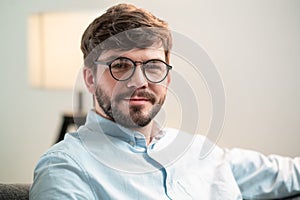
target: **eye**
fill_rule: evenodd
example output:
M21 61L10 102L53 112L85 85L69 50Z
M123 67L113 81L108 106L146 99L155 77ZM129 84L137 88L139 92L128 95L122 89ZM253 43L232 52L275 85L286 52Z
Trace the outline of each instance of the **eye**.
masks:
M126 59L118 59L114 61L110 64L110 66L112 71L117 72L125 72L132 69L134 65L130 60Z
M164 70L166 67L165 63L161 62L163 61L155 60L154 60L147 62L145 65L145 69L150 72L150 71L157 72L164 71Z

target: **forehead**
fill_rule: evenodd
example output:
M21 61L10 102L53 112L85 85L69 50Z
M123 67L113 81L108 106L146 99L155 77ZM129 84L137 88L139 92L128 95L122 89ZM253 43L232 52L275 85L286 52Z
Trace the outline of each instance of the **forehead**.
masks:
M133 60L143 61L151 59L158 59L165 60L165 52L162 46L152 46L151 47L145 48L136 48L129 50L123 50L117 49L104 51L99 57L98 60L105 61L109 61L119 57L127 57Z

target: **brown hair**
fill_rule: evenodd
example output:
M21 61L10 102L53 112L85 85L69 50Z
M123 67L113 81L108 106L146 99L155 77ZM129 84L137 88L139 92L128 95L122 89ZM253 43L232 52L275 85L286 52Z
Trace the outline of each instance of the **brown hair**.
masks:
M103 50L118 49L126 50L132 48L144 48L149 47L155 43L163 45L167 62L169 62L169 54L172 44L172 38L171 33L166 22L156 17L152 14L144 9L138 8L133 5L127 4L119 4L110 8L102 15L94 20L87 28L82 36L81 47L84 57L86 66L93 67L93 61L98 58Z

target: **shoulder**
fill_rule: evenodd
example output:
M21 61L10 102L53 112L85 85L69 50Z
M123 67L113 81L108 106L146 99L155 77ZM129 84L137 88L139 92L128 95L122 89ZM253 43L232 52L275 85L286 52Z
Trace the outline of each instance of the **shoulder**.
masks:
M63 140L49 148L45 154L44 155L50 154L51 153L63 151L64 152L71 154L75 153L78 149L78 148L81 149L82 147L78 132L74 132L72 133L67 133L64 138L64 140Z
M62 171L64 168L64 166L69 166L69 169L76 170L74 169L80 170L82 174L83 173L85 172L84 168L82 164L82 158L86 157L86 152L79 138L78 133L74 132L76 133L69 133L65 136L64 140L54 145L50 148L41 156L35 169L35 174L41 171L46 169L49 173L58 169Z
M63 141L53 146L39 159L38 163L35 168L34 173L34 181L31 188L30 193L31 199L59 199L64 198L68 199L70 196L68 195L82 196L86 195L88 199L93 197L93 191L90 185L90 179L88 175L80 160L83 149L82 145L80 145L80 141L75 134L68 134ZM84 195L81 191L85 191Z

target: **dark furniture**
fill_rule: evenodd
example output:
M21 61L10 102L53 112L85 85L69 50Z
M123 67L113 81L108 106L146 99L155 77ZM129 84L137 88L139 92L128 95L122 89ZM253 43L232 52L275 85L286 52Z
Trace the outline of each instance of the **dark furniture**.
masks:
M64 113L62 121L62 125L57 139L56 142L56 143L63 140L64 138L65 134L70 126L74 125L74 126L78 127L85 124L86 118L86 113L80 113L82 112L74 114L70 113Z
M29 192L30 184L10 184L0 183L0 200L29 200Z

